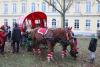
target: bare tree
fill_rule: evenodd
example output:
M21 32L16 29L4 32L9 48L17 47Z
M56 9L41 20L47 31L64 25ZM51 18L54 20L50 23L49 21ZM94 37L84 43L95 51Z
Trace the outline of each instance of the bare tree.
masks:
M62 21L61 22L63 23L63 27L65 27L65 15L66 13L70 8L73 4L73 3L78 1L79 2L85 2L89 0L44 0L44 1L54 8L58 13L60 13L62 20L61 18ZM98 2L100 3L100 0L96 0ZM94 0L92 0L94 1L96 1ZM56 2L56 6L55 4Z
M99 3L100 3L100 0L95 0Z
M65 16L66 10L67 12L73 3L73 0L43 0L50 5L57 11L59 12L57 13L60 13L62 19L63 27L65 27ZM55 2L56 4L57 5L54 4ZM57 7L56 8L56 6L57 6Z

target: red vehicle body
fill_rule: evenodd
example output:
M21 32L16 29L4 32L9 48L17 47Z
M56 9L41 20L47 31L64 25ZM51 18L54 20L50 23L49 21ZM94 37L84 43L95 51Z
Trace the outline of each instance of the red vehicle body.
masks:
M37 26L37 24L39 24L40 27L47 27L47 17L45 13L41 12L35 12L28 14L24 19L22 25L21 23L20 28L22 32L24 31L23 28L24 24L26 24L26 20L29 20L31 22L32 28L38 27ZM36 21L40 21L38 23Z

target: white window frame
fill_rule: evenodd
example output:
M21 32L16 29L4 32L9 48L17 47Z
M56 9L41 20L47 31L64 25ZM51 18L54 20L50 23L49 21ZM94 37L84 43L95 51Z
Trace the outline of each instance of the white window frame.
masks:
M90 30L91 24L91 20L87 19L85 25L86 30Z
M100 3L97 3L97 13L100 13Z
M74 29L77 30L79 30L80 26L79 23L79 19L75 19L74 25Z
M16 22L17 24L17 19L12 19L13 23L13 28Z
M32 3L31 6L31 11L34 12L35 10L35 3Z
M75 13L79 13L80 11L80 2L76 2L75 5Z
M4 19L4 24L8 24L8 19Z
M68 27L68 19L65 19L65 28Z
M4 14L8 14L8 4L6 3L4 3Z
M17 11L17 4L15 3L13 3L13 13L15 14Z
M86 7L85 5L86 11L86 13L91 13L91 10L92 6L91 1L87 1L89 2L86 2Z
M26 9L28 9L26 7L26 3L22 3L22 13L26 13Z
M26 0L20 0L23 1L28 1Z
M45 12L46 12L46 5L43 1L42 6L42 11Z
M56 8L56 2L55 1L57 0L52 0L52 2ZM52 12L56 12L56 9L52 7Z
M56 19L52 19L52 28L56 28Z
M100 29L100 20L97 20L97 26L96 24L97 29Z

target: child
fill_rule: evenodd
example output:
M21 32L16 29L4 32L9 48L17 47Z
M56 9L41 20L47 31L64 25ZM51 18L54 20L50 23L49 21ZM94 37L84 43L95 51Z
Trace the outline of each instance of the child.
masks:
M92 37L88 48L89 52L89 62L92 63L94 62L95 58L95 53L97 46L97 39L94 34Z

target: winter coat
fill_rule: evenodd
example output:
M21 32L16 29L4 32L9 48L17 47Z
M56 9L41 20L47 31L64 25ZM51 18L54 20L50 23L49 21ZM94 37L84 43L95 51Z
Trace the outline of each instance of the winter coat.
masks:
M92 51L90 52L95 52L96 51L97 43L97 39L96 38L92 38L89 45L88 50Z
M11 37L12 41L19 42L20 42L21 38L21 32L19 28L20 27L15 27L14 29L13 27L12 35L12 39Z
M1 43L5 42L6 40L6 33L4 31L0 31L0 45L3 45Z

